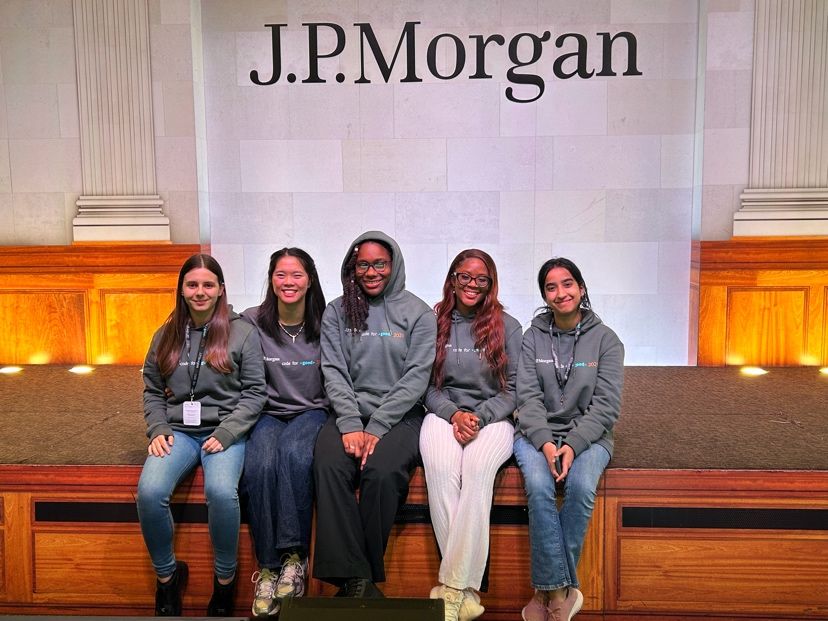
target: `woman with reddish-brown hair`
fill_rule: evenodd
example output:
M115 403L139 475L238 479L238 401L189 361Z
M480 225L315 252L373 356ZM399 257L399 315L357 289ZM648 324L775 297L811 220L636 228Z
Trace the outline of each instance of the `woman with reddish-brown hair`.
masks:
M501 464L511 456L514 431L512 416L516 408L515 382L522 335L520 322L504 312L498 297L498 283L496 267L491 257L482 250L470 249L460 252L452 262L444 283L442 300L435 307L438 330L435 361L426 400L427 413L421 429L420 448L426 476L431 519L442 557L438 578L440 584L431 590L431 597L445 600L445 621L467 621L479 617L485 610L476 591L480 589L489 550L489 520L495 475Z
M245 322L227 304L222 269L212 256L197 253L186 261L179 272L175 308L154 336L143 367L145 420L147 425L148 453L138 484L137 505L142 533L157 575L155 616L180 616L182 612L182 592L187 582L188 566L175 558L170 498L178 485L200 462L204 475L204 488L208 509L208 525L214 552L213 594L207 609L208 616L232 616L240 519L238 485L243 465L247 433L256 421L267 397L261 345L256 328Z

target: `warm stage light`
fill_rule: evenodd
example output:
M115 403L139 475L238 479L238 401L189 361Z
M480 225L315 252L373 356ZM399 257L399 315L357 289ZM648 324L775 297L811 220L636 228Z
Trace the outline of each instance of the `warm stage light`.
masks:
M751 377L764 375L768 373L768 371L759 367L749 366L740 368L740 374Z
M819 369L819 373L823 375L828 375L828 367L824 367Z
M95 370L94 367L86 365L78 365L71 368L69 372L77 374L87 374L91 373Z
M8 366L0 368L0 374L9 374L7 375L15 374L21 372L24 368L17 366Z

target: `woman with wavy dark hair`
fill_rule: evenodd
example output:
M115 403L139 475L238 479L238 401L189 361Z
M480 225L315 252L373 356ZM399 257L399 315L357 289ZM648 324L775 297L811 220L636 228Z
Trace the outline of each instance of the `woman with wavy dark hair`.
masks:
M338 597L382 597L382 593L375 583L385 581L384 553L397 510L407 496L410 477L418 462L418 437L423 418L422 397L426 390L433 360L436 328L434 315L427 304L405 289L405 263L400 248L392 238L380 231L366 231L350 244L340 268L344 294L329 304L323 315L321 341L322 367L326 389L333 412L319 433L315 451L314 471L317 499L314 576L340 586Z
M421 430L420 449L425 470L432 523L442 557L438 578L440 583L431 592L431 597L444 599L446 621L467 621L478 617L485 611L476 592L480 589L489 549L489 520L495 475L501 464L511 456L514 431L512 416L516 407L515 382L522 332L518 321L504 312L498 297L498 278L494 260L482 250L469 249L460 252L451 263L444 283L442 300L436 305L437 327L436 357L426 401L427 414Z
M327 416L328 402L323 389L320 367L320 327L325 301L314 261L303 249L284 248L271 254L266 284L266 296L261 305L244 311L241 316L256 327L262 340L268 398L261 416L250 434L246 448L243 483L248 499L248 513L259 569L254 575L255 589L252 611L254 616L271 616L279 614L283 598L304 596L312 517L313 486L312 471L313 452L317 435Z
M536 594L522 610L523 621L569 621L577 614L583 603L576 572L586 530L592 513L598 482L611 457L613 445L613 428L620 412L623 379L624 347L616 334L592 311L586 284L580 271L571 260L554 257L543 264L538 272L538 284L545 306L533 320L523 339L517 379L518 409L518 433L514 445L515 458L522 472L527 496L531 561L531 580ZM562 482L564 487L564 500L559 510L555 485Z
M214 552L213 594L207 609L208 616L231 616L236 582L237 553L240 516L238 485L243 465L246 435L257 419L266 397L260 340L256 330L231 310L226 300L223 273L217 261L209 255L195 254L185 262L179 273L175 309L154 336L143 367L145 417L149 442L148 455L138 483L137 504L142 533L157 575L155 612L157 616L181 616L182 594L189 573L186 563L176 560L173 548L173 521L169 506L171 496L180 481L201 462L204 474L204 488L208 509L208 525Z

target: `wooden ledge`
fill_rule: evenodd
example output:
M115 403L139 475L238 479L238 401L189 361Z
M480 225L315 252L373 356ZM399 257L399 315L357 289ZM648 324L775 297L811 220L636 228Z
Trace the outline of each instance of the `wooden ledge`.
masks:
M31 273L75 273L79 272L96 273L177 273L185 259L193 254L201 252L208 252L210 249L197 244L133 243L111 243L105 244L62 246L8 246L0 247L0 274Z

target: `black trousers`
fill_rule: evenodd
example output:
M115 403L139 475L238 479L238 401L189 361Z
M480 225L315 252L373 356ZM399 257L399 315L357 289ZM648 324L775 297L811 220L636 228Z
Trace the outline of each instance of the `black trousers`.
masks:
M374 582L384 582L385 576L383 556L398 508L406 500L411 475L419 462L419 433L423 418L422 408L418 405L384 435L376 445L363 470L359 469L360 462L345 453L334 414L330 416L318 435L314 457L314 474L317 499L316 536L313 567L315 577L333 583L352 577L368 578ZM359 489L359 500L354 494Z

